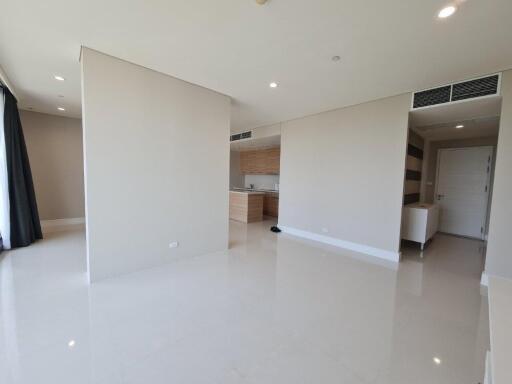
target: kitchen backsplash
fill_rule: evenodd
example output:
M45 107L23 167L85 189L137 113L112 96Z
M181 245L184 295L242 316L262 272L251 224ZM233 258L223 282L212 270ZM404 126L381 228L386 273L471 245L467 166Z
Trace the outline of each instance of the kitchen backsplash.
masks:
M252 183L255 189L264 189L275 190L277 185L279 184L279 175L245 175L245 188L249 188Z

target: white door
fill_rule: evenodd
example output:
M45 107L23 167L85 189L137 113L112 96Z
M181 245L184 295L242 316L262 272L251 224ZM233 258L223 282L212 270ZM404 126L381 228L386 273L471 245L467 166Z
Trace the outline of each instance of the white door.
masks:
M492 147L475 147L473 148L447 149L440 149L438 155L438 164L436 190L436 200L440 207L439 231L464 236L483 239L485 230L489 192L489 185L491 168Z

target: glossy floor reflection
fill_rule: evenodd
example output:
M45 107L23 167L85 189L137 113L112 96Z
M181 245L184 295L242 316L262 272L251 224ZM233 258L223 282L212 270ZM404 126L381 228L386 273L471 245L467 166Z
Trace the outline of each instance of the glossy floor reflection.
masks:
M231 251L177 261L167 266L97 283L88 288L85 276L84 232L57 233L30 247L4 254L0 262L0 383L67 383L224 383L284 383L467 384L482 381L485 350L488 346L487 300L480 293L479 278L482 262L479 242L438 235L421 260L415 250L407 249L400 267L372 262L349 252L323 247L268 231L272 221L247 225L231 222Z

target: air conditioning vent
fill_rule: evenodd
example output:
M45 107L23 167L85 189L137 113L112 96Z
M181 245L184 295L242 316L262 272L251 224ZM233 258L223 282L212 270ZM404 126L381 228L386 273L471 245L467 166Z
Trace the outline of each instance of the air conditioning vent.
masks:
M431 106L476 98L493 95L498 95L500 86L500 74L496 74L490 76L449 85L423 91L417 92L413 94L413 109L421 108Z
M438 88L419 92L414 94L414 101L413 108L419 108L434 105L446 103L450 101L451 86L446 86Z
M236 141L244 139L248 139L252 137L252 131L248 131L242 133L231 135L230 140L231 141Z
M463 100L478 97L497 94L498 90L499 79L499 75L492 76L456 84L453 85L452 97L452 101Z

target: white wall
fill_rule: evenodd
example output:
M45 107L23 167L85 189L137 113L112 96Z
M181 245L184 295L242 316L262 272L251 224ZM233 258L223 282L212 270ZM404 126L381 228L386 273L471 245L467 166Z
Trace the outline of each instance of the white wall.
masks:
M84 218L84 179L83 148L81 120L77 119L21 110L20 115L32 172L40 219L45 220L80 218Z
M408 115L411 94L405 94L311 116L283 123L281 142L280 209L279 224L285 231L311 237L323 236L322 240L362 251L377 256L398 261L408 122Z
M512 219L512 179L511 175L512 163L512 69L503 73L502 82L502 111L498 141L493 191L491 212L485 270L488 275L494 275L512 279L512 255L510 238Z
M179 257L193 256L226 249L228 244L228 201L230 102L228 97L163 74L84 48L81 55L82 73L82 92L84 136L88 262L90 280L94 281L163 264ZM179 241L179 248L169 249L170 241Z

